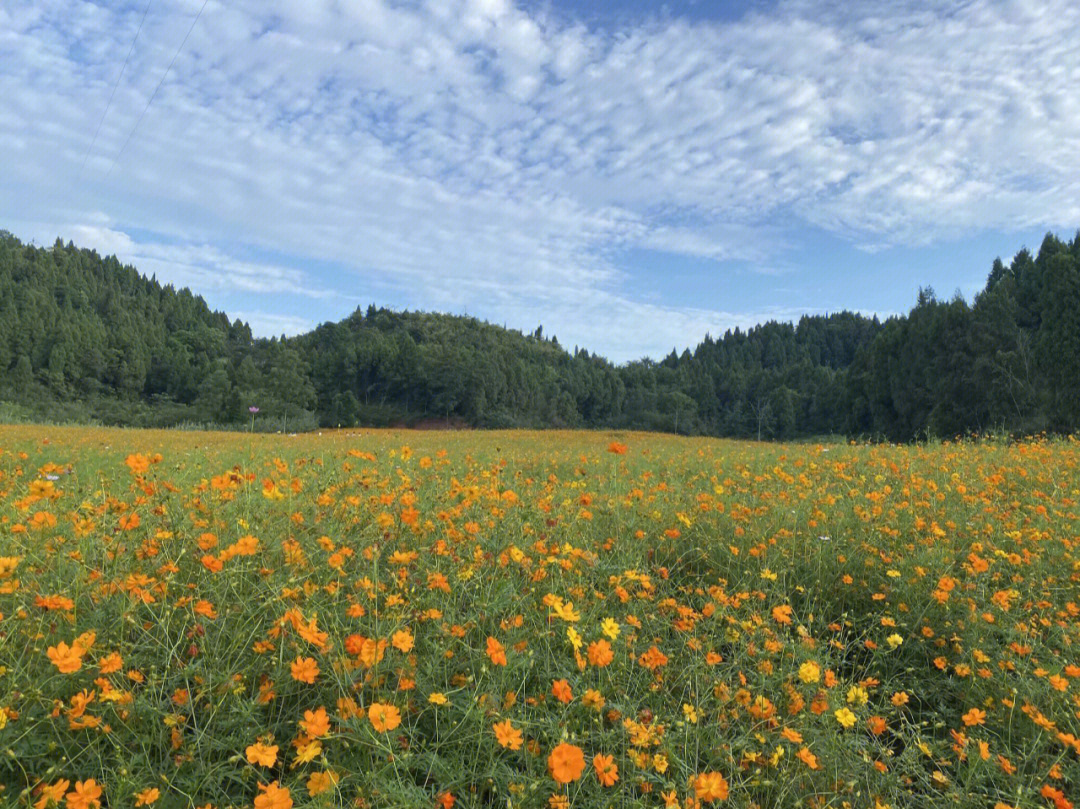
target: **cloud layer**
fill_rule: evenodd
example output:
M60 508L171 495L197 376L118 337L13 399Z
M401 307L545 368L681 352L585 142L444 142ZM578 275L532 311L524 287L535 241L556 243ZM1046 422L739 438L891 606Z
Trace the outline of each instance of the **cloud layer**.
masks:
M368 300L473 314L529 329L541 321L548 332L622 360L696 342L706 332L813 309L705 300L692 308L635 295L634 249L706 260L716 273L789 261L803 230L815 227L867 248L953 239L985 229L1072 228L1080 221L1080 54L1070 33L1080 29L1080 9L1073 2L790 3L731 22L668 18L610 30L519 8L507 0L435 0L403 4L377 0L210 0L140 126L121 151L203 0L154 0L120 84L115 84L146 6L141 1L107 6L76 0L14 0L0 7L0 155L0 225L20 235L63 236L119 255L160 278L241 301L255 324L288 324L291 329L335 317ZM118 89L92 151L87 150L114 85Z

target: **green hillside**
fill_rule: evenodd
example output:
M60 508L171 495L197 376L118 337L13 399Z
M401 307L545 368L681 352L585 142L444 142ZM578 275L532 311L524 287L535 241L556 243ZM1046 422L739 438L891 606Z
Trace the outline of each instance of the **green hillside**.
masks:
M0 397L17 413L33 419L96 420L111 424L170 426L188 423L251 427L249 407L259 407L255 428L299 430L323 426L443 424L483 427L616 427L730 436L781 438L841 433L907 440L930 434L946 437L976 431L1073 431L1080 422L1080 233L1069 243L1048 234L1036 256L1022 250L1008 266L996 260L984 289L970 304L962 299L941 300L924 290L909 314L884 321L845 312L705 336L693 351L617 366L583 349L568 350L541 332L526 334L466 317L370 308L292 339L253 339L248 325L211 309L189 289L176 290L98 253L59 242L48 248L27 245L0 231Z

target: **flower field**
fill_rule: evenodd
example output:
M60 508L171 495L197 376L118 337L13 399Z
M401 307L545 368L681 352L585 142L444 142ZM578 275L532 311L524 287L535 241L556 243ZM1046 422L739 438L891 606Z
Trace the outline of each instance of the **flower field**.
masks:
M1080 789L1080 452L1073 440L917 446L769 445L639 434L362 431L300 437L4 426L0 430L0 805L47 807L552 807L1071 807Z

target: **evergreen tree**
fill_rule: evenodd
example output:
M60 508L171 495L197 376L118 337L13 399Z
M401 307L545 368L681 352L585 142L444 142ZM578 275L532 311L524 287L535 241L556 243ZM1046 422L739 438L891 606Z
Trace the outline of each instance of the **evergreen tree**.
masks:
M0 395L47 417L51 409L75 401L87 414L111 423L167 425L187 420L242 425L249 406L258 406L266 424L291 427L412 423L430 419L485 427L558 426L637 428L766 439L842 433L908 441L929 434L949 437L987 429L1072 431L1080 424L1080 232L1069 244L1048 233L1036 255L1022 249L1008 265L996 259L972 306L959 297L940 301L929 288L921 291L910 313L884 321L844 312L704 336L694 349L673 350L659 362L645 359L617 366L578 347L569 353L539 328L527 334L464 317L370 307L295 338L254 339L248 325L213 311L191 291L161 284L114 259L58 241L46 249L24 244L0 231Z

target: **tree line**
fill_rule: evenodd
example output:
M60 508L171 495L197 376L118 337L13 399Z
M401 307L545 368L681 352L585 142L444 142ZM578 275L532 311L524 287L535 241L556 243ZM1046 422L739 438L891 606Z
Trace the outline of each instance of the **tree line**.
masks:
M908 314L881 321L848 312L803 317L796 323L772 322L703 339L694 350L617 365L580 347L569 351L540 329L528 334L467 317L371 307L297 337L255 338L246 324L215 311L191 291L162 284L115 259L57 241L51 248L28 245L0 230L0 399L39 419L92 419L110 424L160 427L185 424L250 425L250 407L258 407L257 426L291 431L320 427L433 423L481 427L608 427L723 436L784 439L839 434L901 441L991 431L1073 431L1080 423L1080 232L1068 243L1048 233L1035 257L1024 249L1008 264L995 260L984 288L970 304L958 295L943 301L926 288Z

